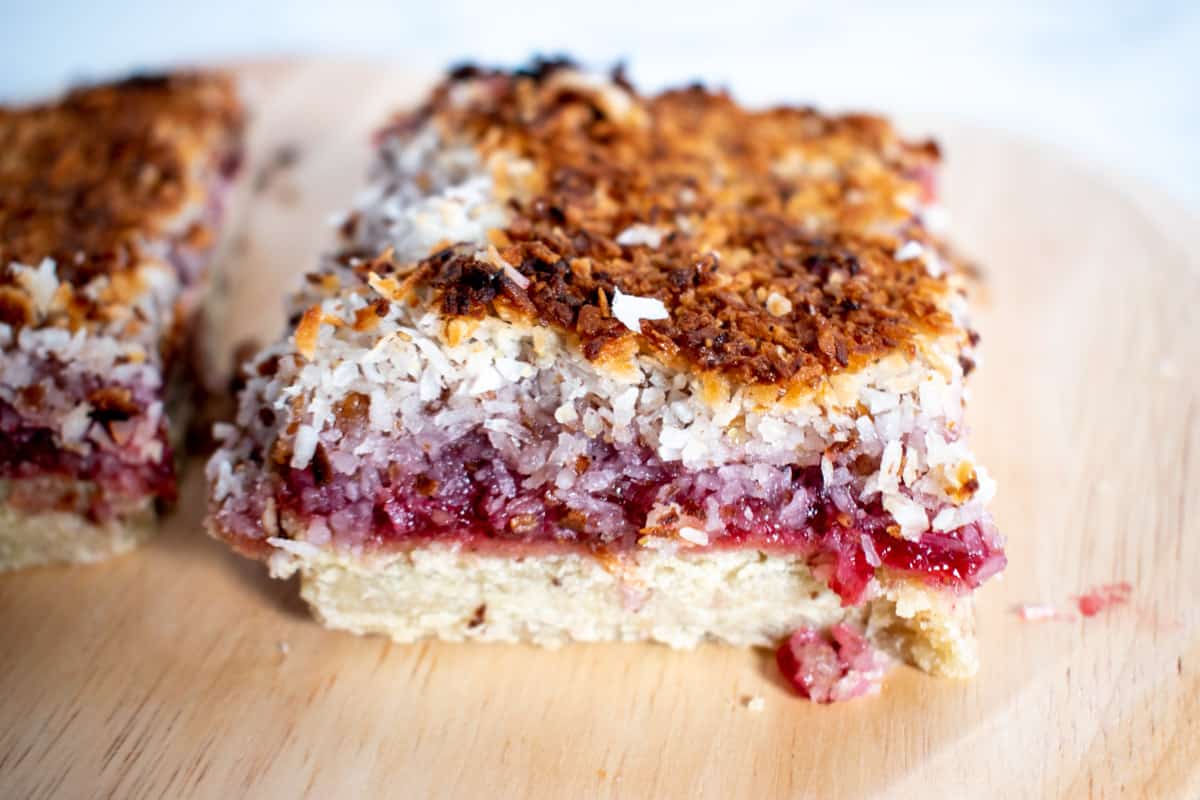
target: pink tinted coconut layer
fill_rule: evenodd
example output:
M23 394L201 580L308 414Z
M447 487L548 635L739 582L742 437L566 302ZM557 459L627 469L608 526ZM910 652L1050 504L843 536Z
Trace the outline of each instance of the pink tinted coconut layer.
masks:
M897 537L895 522L877 500L861 504L847 487L824 488L820 468L774 468L766 472L742 464L693 471L659 460L651 450L594 440L577 463L568 489L529 484L524 474L491 446L484 434L474 432L442 448L434 455L396 443L384 467L361 466L350 475L335 469L320 447L307 469L280 468L278 474L267 473L246 493L223 504L216 517L223 534L244 551L261 553L271 532L262 529L265 496L273 500L273 511L293 535L318 541L331 537L336 544L372 549L404 548L432 541L454 541L476 549L524 547L577 547L618 551L639 547L657 510L673 504L679 515L706 529L709 548L749 548L805 554L847 604L858 603L878 567L915 576L940 587L958 590L972 589L1003 568L1005 559L998 534L987 517L950 532L927 532L914 541Z

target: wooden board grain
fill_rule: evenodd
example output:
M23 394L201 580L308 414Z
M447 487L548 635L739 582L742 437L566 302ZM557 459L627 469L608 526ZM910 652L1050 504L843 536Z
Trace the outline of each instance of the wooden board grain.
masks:
M136 554L96 567L39 569L0 577L0 797L232 797L236 796L681 797L816 796L820 797L1200 797L1200 402L1200 230L1196 219L1150 191L1085 169L1060 153L983 130L937 124L949 157L945 196L954 214L956 240L987 269L975 306L986 353L969 411L977 451L1001 484L995 514L1009 537L1010 569L980 595L983 670L974 682L940 681L902 667L889 676L882 696L835 707L816 707L791 697L775 675L770 654L711 647L683 653L656 646L577 646L551 653L520 646L423 644L407 646L324 631L307 618L291 584L275 582L200 532L204 488L195 469L164 535ZM278 294L329 238L324 222L361 184L369 132L396 105L412 102L423 82L402 71L361 65L265 65L246 71L255 109L249 182L282 146L295 146L299 160L244 197L228 244L236 313L228 338L272 336L280 323ZM1118 580L1133 584L1132 603L1088 620L1034 624L1019 621L1010 608L1017 603L1068 603L1086 587ZM766 710L751 713L742 700L763 696Z

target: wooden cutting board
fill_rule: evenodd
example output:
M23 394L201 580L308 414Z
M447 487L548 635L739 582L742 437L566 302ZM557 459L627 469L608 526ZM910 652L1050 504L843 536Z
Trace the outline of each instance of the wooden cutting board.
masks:
M94 567L43 568L0 578L0 797L346 797L367 795L489 797L917 797L1200 797L1200 256L1199 221L1152 192L1083 167L1063 153L984 130L922 120L915 132L936 131L948 154L944 199L954 215L955 239L987 268L975 304L986 360L972 380L975 449L1000 482L995 514L1009 538L1010 570L979 597L983 671L971 683L937 680L903 667L889 675L882 696L828 708L792 697L774 672L772 654L710 646L684 653L657 646L581 645L551 653L517 645L402 645L323 630L308 618L292 584L276 582L201 533L203 486L196 468L163 535L136 554ZM237 299L230 342L250 332L270 338L280 326L280 294L330 238L324 221L362 185L369 133L394 107L413 102L425 81L379 66L310 64L261 66L246 71L254 110L249 177L227 245ZM1066 609L1088 586L1129 580L1131 602L1090 619L1024 623L1011 610L1016 603L1051 603ZM749 696L765 699L761 713L744 707Z

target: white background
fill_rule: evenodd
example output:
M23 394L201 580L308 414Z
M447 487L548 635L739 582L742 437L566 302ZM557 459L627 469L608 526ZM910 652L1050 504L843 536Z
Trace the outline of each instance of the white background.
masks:
M17 99L48 92L72 80L179 62L265 55L318 54L381 58L430 70L464 58L513 64L536 52L569 51L591 64L627 58L633 78L646 89L697 78L728 84L745 101L810 101L829 108L862 108L890 112L935 112L1036 137L1109 169L1148 180L1194 208L1200 209L1200 2L960 2L913 3L853 2L837 4L745 0L722 4L605 0L583 4L505 0L489 3L449 0L412 3L353 0L348 2L201 0L122 3L0 0L0 98Z

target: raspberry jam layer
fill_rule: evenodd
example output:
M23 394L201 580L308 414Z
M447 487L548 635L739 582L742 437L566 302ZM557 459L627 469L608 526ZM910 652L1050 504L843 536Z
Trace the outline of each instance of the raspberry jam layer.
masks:
M431 541L457 541L476 548L567 544L611 551L646 546L647 532L686 526L700 534L700 546L747 548L805 554L847 604L859 602L877 567L916 576L932 584L959 590L974 588L1006 564L998 536L986 517L949 533L927 532L915 541L897 538L895 522L877 500L861 504L848 486L825 488L820 468L733 465L692 472L658 459L651 451L592 440L585 454L550 479L528 475L528 465L509 464L482 433L472 433L444 447L434 457L415 449L396 449L384 469L359 469L351 475L338 471L319 447L307 470L280 468L279 474L249 495L273 494L275 510L291 531L302 527L315 542L330 536L337 542L376 548L399 547ZM234 543L249 551L263 547L262 509L225 507L219 523ZM698 546L694 535L678 546Z
M176 497L176 480L172 455L165 426L159 426L158 437L162 444L162 456L150 462L126 455L119 449L88 448L79 452L63 448L48 428L21 425L19 416L12 407L0 401L0 479L19 481L42 481L53 478L93 483L95 488L85 497L44 491L14 493L9 499L10 504L19 497L21 510L31 512L56 510L79 512L94 522L106 521L119 514L121 509L136 505L148 497L172 504Z

